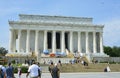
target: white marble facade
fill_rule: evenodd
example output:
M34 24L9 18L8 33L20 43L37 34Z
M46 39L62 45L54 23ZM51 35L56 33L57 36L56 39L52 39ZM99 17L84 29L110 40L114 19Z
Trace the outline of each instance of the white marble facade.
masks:
M17 21L9 21L10 29L10 45L9 52L16 52L17 50L17 53L27 53L34 52L37 54L38 52L42 52L46 50L53 53L60 52L65 52L67 48L71 53L78 52L85 54L90 54L88 53L97 54L103 54L103 25L96 25L92 23L93 19L92 18L80 17L75 17L57 16L38 15L34 15L20 14L19 16L19 20Z

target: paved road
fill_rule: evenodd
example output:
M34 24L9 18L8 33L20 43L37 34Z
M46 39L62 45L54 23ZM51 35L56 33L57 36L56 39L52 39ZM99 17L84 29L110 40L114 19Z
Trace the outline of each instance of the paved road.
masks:
M120 78L120 72L93 72L91 73L63 73L59 74L62 76L59 78ZM50 73L42 73L42 78L51 78ZM26 74L22 74L22 77L20 78L26 78ZM16 73L15 76L17 78L18 78Z

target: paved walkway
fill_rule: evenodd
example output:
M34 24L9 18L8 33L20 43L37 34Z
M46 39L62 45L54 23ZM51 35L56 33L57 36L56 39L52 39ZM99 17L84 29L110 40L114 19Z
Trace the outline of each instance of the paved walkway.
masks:
M59 78L120 78L120 72L93 72L91 73L61 73L60 75L61 77ZM51 77L50 73L42 73L42 77L40 78L51 78ZM22 77L20 78L26 78L26 74L22 74ZM18 78L16 73L15 76L17 78Z

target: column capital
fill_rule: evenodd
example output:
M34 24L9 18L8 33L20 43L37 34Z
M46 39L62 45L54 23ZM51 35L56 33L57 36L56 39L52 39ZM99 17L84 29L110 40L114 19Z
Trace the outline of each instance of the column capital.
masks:
M44 30L44 32L47 32L49 30Z
M28 29L27 28L27 32L32 30Z
M73 31L70 31L70 33L73 33Z
M35 30L35 32L39 32L39 30Z
M54 32L56 32L56 30L51 31Z
M23 30L19 29L18 28L18 32L21 32Z

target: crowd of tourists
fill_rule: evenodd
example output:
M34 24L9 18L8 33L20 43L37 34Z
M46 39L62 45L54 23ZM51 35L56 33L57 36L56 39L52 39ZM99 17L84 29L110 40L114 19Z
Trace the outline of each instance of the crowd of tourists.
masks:
M41 66L40 66L39 62L37 62L33 61L31 65L29 66L27 71L26 78L41 78L42 70ZM15 78L14 74L14 68L11 63L8 63L8 65L6 67L2 65L0 65L0 78ZM54 64L51 60L51 62L48 68L48 69L51 75L51 78L60 78L60 72L59 67L58 69L58 64ZM18 67L18 76L16 78L23 78L21 76L22 72L20 67ZM62 65L60 59L58 63L59 63L59 65Z
M5 67L2 65L0 65L0 78L15 78L14 73L14 69L12 65L11 66L11 62L10 64L9 62L7 67Z
M31 65L29 66L27 71L26 78L30 78L28 77L33 78L41 78L42 70L42 69L39 62L37 62L33 61ZM5 67L2 65L0 65L0 78L15 78L14 73L14 68L11 63L7 63L9 64ZM58 66L58 65L61 66L62 66L61 60L59 60L58 63L53 63L53 61L51 61L48 67L48 69L51 75L51 78L60 78L60 70ZM21 78L21 72L22 74L21 70L21 69L22 68L18 67L18 74L17 78ZM109 66L107 66L104 70L104 72L110 72L111 71ZM85 64L87 64L83 62L83 66Z
M27 78L28 78L29 73L30 74L30 78L41 78L41 73L42 71L40 65L39 67L40 64L35 62L35 61L31 63L33 64L29 66L28 71L26 77ZM8 63L8 66L4 67L6 66L0 65L0 78L15 78L14 74L14 68L11 63ZM21 76L22 72L20 67L18 67L18 76L16 78L23 78Z

